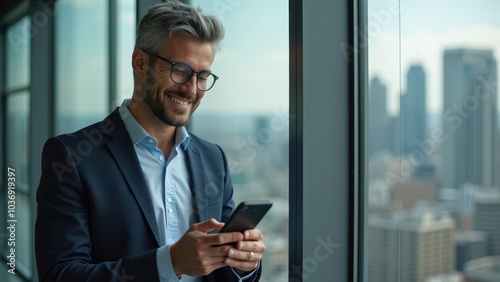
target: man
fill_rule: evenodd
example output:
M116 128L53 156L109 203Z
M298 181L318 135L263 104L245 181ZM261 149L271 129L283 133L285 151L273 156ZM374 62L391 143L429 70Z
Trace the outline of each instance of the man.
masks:
M219 147L188 133L184 127L206 93L218 79L210 70L217 44L223 38L223 27L215 17L203 15L199 10L177 2L158 4L149 10L138 26L136 44L132 57L135 85L132 99L127 100L104 120L74 133L51 138L45 143L42 159L42 174L37 193L38 213L35 231L35 250L40 281L191 281L258 281L261 273L260 260L265 249L262 232L256 229L243 232L221 233L211 232L221 228L234 209L233 192L225 155Z

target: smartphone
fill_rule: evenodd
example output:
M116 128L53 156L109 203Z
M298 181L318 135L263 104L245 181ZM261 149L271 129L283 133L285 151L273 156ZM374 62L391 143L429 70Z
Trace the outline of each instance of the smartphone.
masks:
M264 216L271 207L273 202L265 200L260 200L258 201L247 201L241 202L231 216L226 222L222 229L218 232L242 232L250 229L254 229Z

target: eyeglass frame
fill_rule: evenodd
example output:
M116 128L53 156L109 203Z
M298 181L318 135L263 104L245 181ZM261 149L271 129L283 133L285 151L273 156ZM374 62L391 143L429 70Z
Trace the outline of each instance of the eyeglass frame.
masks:
M169 64L170 64L170 77L173 82L177 84L184 84L190 81L194 74L196 73L196 85L198 90L205 92L211 90L215 84L219 77L210 71L208 70L196 71L189 65L183 62L172 61L151 52L149 52L143 49L139 49L146 53L155 57ZM186 66L191 70L191 74L187 77L186 81L181 83L178 82L173 79L172 74L173 69L176 64L181 64ZM203 90L198 86L199 77L200 73L208 73L214 77L214 81L210 87L209 89Z

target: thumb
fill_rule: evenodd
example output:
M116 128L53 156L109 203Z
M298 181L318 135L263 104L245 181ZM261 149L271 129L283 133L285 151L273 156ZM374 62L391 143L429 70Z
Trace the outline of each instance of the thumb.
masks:
M197 230L202 232L207 233L215 229L221 229L224 225L224 223L218 222L216 219L212 218L211 219L195 224L192 226L194 230Z

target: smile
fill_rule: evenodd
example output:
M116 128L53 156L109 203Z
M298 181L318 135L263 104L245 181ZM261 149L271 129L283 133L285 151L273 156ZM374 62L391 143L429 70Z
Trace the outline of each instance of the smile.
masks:
M184 101L180 99L176 98L172 96L168 96L172 101L178 104L185 106L186 106L190 103L188 101Z

